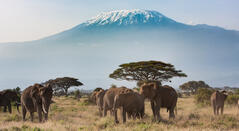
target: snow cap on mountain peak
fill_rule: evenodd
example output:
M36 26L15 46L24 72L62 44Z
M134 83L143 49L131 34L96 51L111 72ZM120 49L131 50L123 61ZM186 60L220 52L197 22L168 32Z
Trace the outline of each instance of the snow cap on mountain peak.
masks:
M109 24L124 25L136 24L151 23L159 23L161 20L166 18L167 19L171 22L176 22L168 18L160 13L156 11L150 10L136 9L132 9L134 10L121 10L106 12L100 13L98 16L94 17L86 22L85 24L88 25L105 25Z

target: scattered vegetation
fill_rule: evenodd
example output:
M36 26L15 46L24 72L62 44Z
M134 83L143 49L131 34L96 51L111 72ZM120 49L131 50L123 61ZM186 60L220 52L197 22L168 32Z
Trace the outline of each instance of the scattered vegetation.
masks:
M111 78L119 80L138 81L156 81L160 82L165 81L170 81L171 78L176 77L187 77L187 75L180 70L176 70L174 66L174 65L160 61L141 61L137 62L127 63L119 65L119 68L117 69L111 74L108 76Z
M210 88L199 88L197 91L196 95L195 96L196 103L203 105L210 105L210 98L212 94L215 90L214 90Z
M205 88L212 88L210 86L203 81L191 81L187 82L179 86L180 89L187 92L191 92L189 93L194 94L196 93L198 89Z
M60 96L63 95L67 96L68 94L68 89L73 86L81 86L84 84L79 81L78 80L77 78L69 77L63 77L61 78L51 79L45 82L44 84L49 84L53 87L54 95Z
M230 106L226 105L224 108L224 115L216 116L213 115L213 111L211 107L207 105L200 107L198 107L195 101L195 97L184 97L178 99L178 112L174 120L168 120L168 113L165 108L161 110L162 122L153 122L152 117L152 113L149 101L146 101L145 105L146 109L146 115L144 119L140 120L136 119L137 120L130 119L124 124L122 124L122 120L119 116L120 124L114 124L114 117L109 116L102 118L99 115L97 107L94 105L87 103L87 98L82 98L78 101L73 97L63 97L55 97L52 99L56 102L51 105L49 116L49 121L42 123L38 123L37 113L33 123L29 121L23 122L21 120L21 115L17 113L16 109L14 108L13 114L6 113L0 112L0 130L7 131L49 131L55 130L60 131L87 131L96 130L119 131L153 131L157 130L161 131L168 130L176 130L180 131L191 130L237 130L239 127L239 112L236 106ZM30 119L28 113L27 117L28 121Z
M239 103L237 103L239 99L239 94L231 94L233 95L228 95L227 100L226 98L226 103L231 105L235 105Z

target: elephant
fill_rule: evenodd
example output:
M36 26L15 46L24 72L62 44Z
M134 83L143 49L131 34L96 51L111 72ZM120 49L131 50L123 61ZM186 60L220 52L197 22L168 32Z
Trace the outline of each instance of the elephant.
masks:
M16 102L17 110L19 113L19 105L20 105L19 103L20 99L16 92L12 90L3 90L5 91L1 91L0 94L0 106L4 106L4 112L6 112L8 108L9 113L12 113L11 102L14 101Z
M27 111L30 112L31 121L33 122L33 116L34 112L38 112L39 122L42 122L42 111L46 122L48 118L48 112L50 105L52 101L52 96L53 92L52 88L49 84L45 86L44 86L40 84L35 84L32 86L30 86L23 91L21 98L22 111L22 115L23 121L27 120L25 119Z
M214 114L214 115L218 115L219 113L219 109L221 109L221 114L223 114L224 105L224 101L225 101L228 95L227 95L226 91L221 91L223 92L218 91L214 92L211 96L211 104L213 108Z
M105 92L108 90L102 90L104 89L101 90L96 92L95 97L97 107L98 105L100 116L102 116L103 112L102 114L103 110L103 98L105 94Z
M136 117L143 118L144 114L145 107L144 102L144 97L138 93L136 92L128 92L124 93L117 94L114 99L113 110L114 111L115 123L119 123L117 116L117 109L120 108L121 110L123 121L124 124L126 121L126 114L127 112L129 118L129 115L133 116L134 118Z
M167 113L169 110L169 118L175 118L174 110L177 104L177 101L178 97L177 93L173 87L167 85L161 86L157 86L157 84L153 82L151 83L147 83L143 84L140 88L140 94L144 96L144 97L149 99L151 104L151 108L153 113L154 119L159 121L161 120L160 113L160 108L167 108Z
M90 101L91 101L95 104L97 105L96 96L98 92L103 91L105 90L101 88L97 88L91 93L90 97Z
M238 106L238 110L239 108L239 98L237 104Z
M90 101L94 103L95 105L96 103L96 95L98 91L93 91L90 96Z
M112 115L113 115L113 111L112 108L113 110L114 99L115 95L116 95L123 92L133 92L132 90L127 88L123 86L122 87L116 88L112 88L112 87L106 91L103 99L103 109L104 113L103 111L103 116L106 116L107 115L107 111L110 110Z

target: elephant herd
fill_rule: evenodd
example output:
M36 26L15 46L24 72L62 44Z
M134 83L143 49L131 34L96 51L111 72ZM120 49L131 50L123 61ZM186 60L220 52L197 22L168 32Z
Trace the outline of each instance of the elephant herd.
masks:
M22 115L23 121L25 121L26 113L28 112L30 113L31 121L33 121L33 116L34 112L37 112L38 114L39 122L42 122L42 114L44 115L45 121L48 119L48 112L50 105L52 101L52 97L53 91L51 86L49 85L44 86L40 84L35 84L31 86L30 86L23 91L21 97L19 97L15 91L9 90L1 91L0 94L0 106L4 106L4 110L5 112L7 107L10 113L12 112L11 107L11 103L12 101L16 101L18 113L19 111L18 106L21 105L22 109ZM21 103L17 103L20 101L21 101Z
M112 87L106 90L98 88L92 93L90 98L94 101L98 108L100 116L106 116L108 111L115 119L115 123L119 123L117 112L119 108L123 119L123 123L127 122L126 121L126 117L136 119L136 118L141 119L145 116L145 104L144 104L146 97L150 102L152 111L155 121L160 121L160 108L166 108L169 113L169 118L175 118L175 113L177 113L176 107L177 105L178 95L176 91L171 87L167 85L160 86L156 83L152 82L150 83L145 83L140 87L139 92L125 87ZM11 90L0 91L0 107L3 106L4 108L4 113L8 110L11 114L12 111L11 106L11 102L14 101L16 102L18 113L19 111L18 105L21 105L22 109L22 115L23 121L25 121L26 113L29 112L31 121L33 121L34 113L35 112L39 113L38 114L39 123L43 121L43 115L45 122L48 118L48 113L50 105L52 101L53 90L50 84L46 85L36 84L30 86L23 91L21 97L18 96L17 93ZM215 91L211 96L211 102L215 116L219 114L219 110L221 109L221 114L223 114L224 101L227 97L227 93L224 91ZM238 103L239 106L239 100Z
M121 114L123 119L123 123L126 122L126 113L128 117L129 118L133 117L134 119L137 118L142 119L144 115L145 109L144 101L146 97L150 100L152 112L153 112L154 118L155 120L159 121L161 120L160 115L160 109L161 107L166 108L169 113L169 118L173 118L175 117L174 110L176 106L178 97L177 92L171 87L167 85L162 86L158 86L154 83L144 83L140 88L140 89L139 93L125 87L118 87L120 88L113 87L107 90L100 89L93 92L91 97L98 107L99 109L100 115L106 116L108 110L115 118L115 123L119 123L117 115L117 109L121 109Z

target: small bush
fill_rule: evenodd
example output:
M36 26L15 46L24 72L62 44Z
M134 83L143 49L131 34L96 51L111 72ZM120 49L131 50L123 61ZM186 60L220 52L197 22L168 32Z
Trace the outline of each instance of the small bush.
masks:
M182 93L177 93L179 98L182 98Z
M210 98L212 94L214 91L214 90L206 88L202 88L198 89L198 90L195 96L195 99L198 104L206 105L210 105Z
M200 118L199 114L195 113L191 113L190 115L189 113L188 119L190 120L194 119L199 120Z
M142 131L145 131L150 129L151 128L151 124L145 123L141 123L138 125L138 129Z
M78 90L74 91L74 98L77 99L81 98L80 93L80 92L81 91Z
M21 121L21 116L16 114L14 115L8 115L4 120L5 122L16 121Z
M106 118L101 119L95 123L97 128L101 130L104 129L114 127L114 120L111 119L113 118L104 117Z
M233 94L235 95L229 95L226 100L226 103L232 105L236 105L238 100L239 100L239 95Z
M9 130L16 131L22 131L22 129L18 127L14 127L16 126L13 127ZM5 130L7 131L7 129Z

